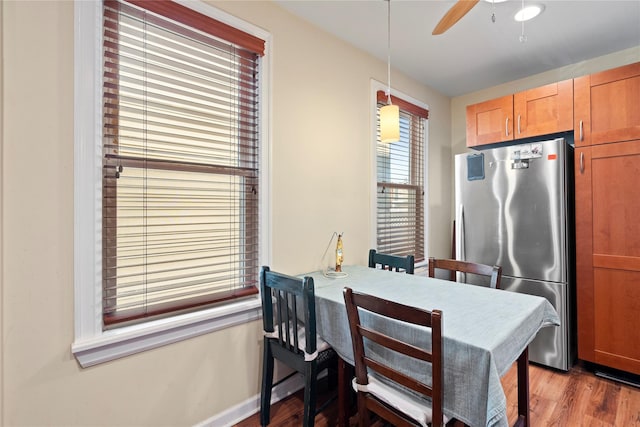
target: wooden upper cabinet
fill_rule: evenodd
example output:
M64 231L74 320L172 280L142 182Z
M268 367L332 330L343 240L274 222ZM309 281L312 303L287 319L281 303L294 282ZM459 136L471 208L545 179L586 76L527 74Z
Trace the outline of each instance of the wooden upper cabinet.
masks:
M480 103L467 106L466 113L466 122L467 146L469 147L513 140L513 95L503 97Z
M517 93L514 96L514 138L517 139L543 135L573 130L573 79L559 82Z
M467 106L466 116L467 124L467 146L472 147L480 145L496 143L573 130L573 80L566 80L480 103Z
M574 89L575 93L574 102L575 115L574 122L574 139L577 146L583 146L640 139L640 85L640 62L624 66L578 78L574 82Z

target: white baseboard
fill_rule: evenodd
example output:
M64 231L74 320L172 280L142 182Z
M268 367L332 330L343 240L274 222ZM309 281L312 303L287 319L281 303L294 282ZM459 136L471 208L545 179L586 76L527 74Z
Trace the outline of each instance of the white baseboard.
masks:
M230 427L258 412L260 408L260 394L258 394L202 422L195 425L194 427ZM295 374L290 378L273 388L272 392L271 405L289 396L304 387L304 382L302 374Z

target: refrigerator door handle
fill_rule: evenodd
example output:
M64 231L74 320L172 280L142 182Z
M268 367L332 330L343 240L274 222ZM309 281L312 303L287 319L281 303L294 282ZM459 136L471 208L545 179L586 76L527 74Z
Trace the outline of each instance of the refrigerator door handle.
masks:
M457 221L458 227L457 240L456 244L458 249L458 254L457 258L460 260L466 260L465 236L464 217L464 205L460 203L459 212L459 217ZM461 280L466 282L466 276ZM458 277L461 273L457 273ZM456 278L460 279L459 277Z
M462 203L460 206L460 261L467 261L467 253L466 248L464 244L464 237L465 232L464 227L464 206ZM467 282L467 278L465 273L458 273L456 279L463 282Z
M457 258L460 260L464 260L464 255L465 250L464 245L464 208L463 204L460 204L458 213L457 224L457 234L456 238L457 254Z
M463 260L466 260L466 256L465 237L465 222L464 211L464 207L465 206L461 205L461 255Z

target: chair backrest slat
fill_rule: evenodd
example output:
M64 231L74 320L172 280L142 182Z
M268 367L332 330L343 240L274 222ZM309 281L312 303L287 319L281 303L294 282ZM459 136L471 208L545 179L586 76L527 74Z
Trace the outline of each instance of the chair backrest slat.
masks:
M385 347L400 353L405 354L413 358L429 362L432 360L431 353L426 351L425 350L396 339L387 335L381 333L359 325L359 329L362 336Z
M446 259L437 259L433 257L429 258L428 271L429 277L435 277L435 269L442 269L450 271L453 273L458 272L480 275L489 277L489 287L496 289L500 289L502 270L502 266L493 265L493 266L465 261ZM450 280L455 282L455 274L452 274Z
M433 388L419 381L412 377L406 375L375 360L365 356L364 358L366 366L381 374L399 384L411 384L410 388L426 396L431 397L433 396Z
M286 325L287 323L285 318L287 310L283 307L286 307L286 301L283 301L283 295L281 295L280 291L275 288L272 292L273 296L276 300L276 308L275 312L276 318L276 323L278 331L278 339L281 345L285 343L284 339L287 333L286 330Z
M384 270L399 272L405 271L408 274L414 274L415 260L413 255L409 255L405 257L387 254L379 253L374 249L370 249L368 266L371 268L380 268Z

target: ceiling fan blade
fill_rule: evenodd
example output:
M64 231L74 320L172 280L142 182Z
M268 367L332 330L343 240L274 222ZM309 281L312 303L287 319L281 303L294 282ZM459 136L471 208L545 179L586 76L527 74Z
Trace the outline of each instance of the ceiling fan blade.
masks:
M448 11L439 22L433 30L432 35L439 35L445 32L457 22L473 8L477 4L479 0L458 0Z

